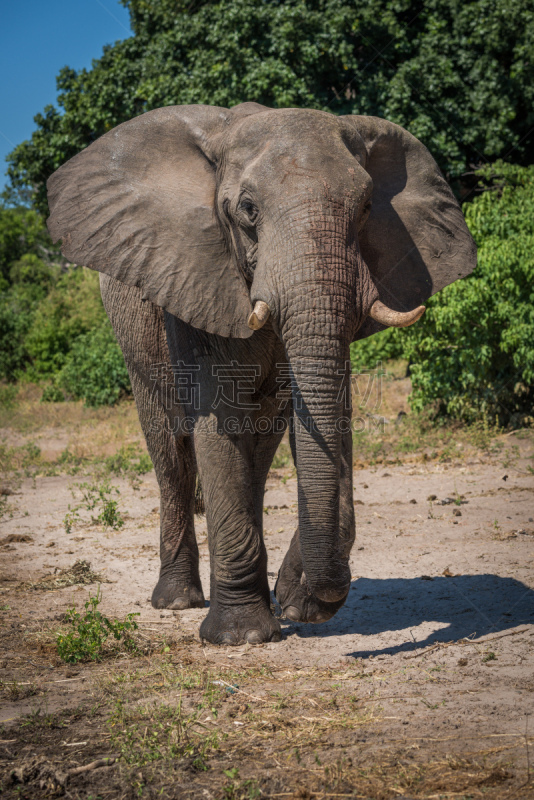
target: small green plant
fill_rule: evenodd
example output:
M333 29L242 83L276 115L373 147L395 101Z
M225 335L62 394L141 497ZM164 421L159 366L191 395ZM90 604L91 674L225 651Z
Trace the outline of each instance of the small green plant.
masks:
M148 453L144 452L137 443L130 443L121 447L115 454L104 459L96 474L105 477L111 475L127 477L134 490L139 490L141 483L140 476L150 472L153 468L152 462Z
M72 627L67 633L60 633L57 638L57 648L60 658L67 663L76 663L82 661L101 661L105 653L107 640L111 635L121 648L131 652L136 652L137 647L131 634L139 628L134 618L139 613L129 613L122 622L118 620L110 620L97 609L102 599L99 585L96 596L90 596L85 605L85 613L78 612L75 607L68 609L65 616L65 621Z
M110 474L129 477L133 474L135 475L144 474L151 471L153 467L150 457L147 452L143 452L137 443L130 443L121 447L115 454L107 457L104 462L104 468Z
M103 502L102 510L97 519L104 525L114 529L118 529L124 525L124 521L118 509L118 501L108 499Z
M496 654L492 651L490 651L483 657L482 662L484 663L489 662L495 660L497 660Z
M210 751L218 748L218 732L200 733L192 728L198 722L199 710L194 710L188 714L182 710L181 694L178 704L172 706L160 705L138 706L134 708L127 707L122 699L117 700L114 712L108 721L112 745L126 763L131 765L142 766L162 760L174 760L187 757L192 771L199 772L208 770L207 757Z
M7 409L11 409L15 407L18 391L18 387L13 384L2 384L0 387L0 406Z
M279 692L275 692L276 698L277 696L277 701L273 705L273 710L278 711L288 707L287 696L281 695L283 694Z
M30 468L39 466L41 462L41 449L33 442L26 442L20 449L22 458L21 463L22 468L28 477L30 474Z
M119 489L110 485L109 480L104 480L99 483L76 483L71 490L74 498L76 489L82 493L82 500L75 506L68 506L68 511L64 519L65 532L70 533L75 523L79 523L83 519L79 513L81 509L92 511L99 506L99 515L91 518L94 523L98 522L115 530L120 529L124 524L124 520L118 508L118 501L111 498L112 493L120 494Z
M24 682L19 682L15 680L11 681L4 681L0 680L0 695L3 695L7 699L14 702L33 696L39 692L38 688L36 684L32 682L28 683Z
M69 503L69 510L65 516L63 521L65 530L67 534L70 534L75 523L79 521L81 518L76 508L72 510Z
M224 800L254 800L261 797L261 791L256 780L250 779L241 782L238 767L233 767L227 770L224 770L224 774L228 779L229 782L223 787L223 795Z
M52 383L47 385L43 388L43 392L41 396L41 403L55 403L64 402L65 398L64 393L55 383Z
M276 469L283 468L288 466L292 466L293 462L290 447L286 443L282 442L279 446L275 455L272 462L271 468Z

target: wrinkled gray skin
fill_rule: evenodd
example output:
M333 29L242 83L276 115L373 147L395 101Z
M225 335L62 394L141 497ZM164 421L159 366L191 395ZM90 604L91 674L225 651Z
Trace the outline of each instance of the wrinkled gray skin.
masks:
M300 109L270 110L249 102L230 110L205 106L171 107L149 112L114 129L59 169L49 181L50 231L68 259L101 271L102 298L127 362L141 423L161 490L161 573L151 601L156 608L182 608L204 606L194 528L195 479L198 472L204 493L211 563L210 610L201 627L201 638L214 643L237 644L279 640L281 627L270 611L266 552L262 536L263 493L267 474L289 416L295 424L292 445L298 476L299 525L281 568L274 593L290 619L308 622L326 621L345 602L350 586L349 556L355 532L352 492L352 436L340 423L346 416L349 343L383 328L367 316L376 298L398 311L409 311L447 284L472 272L476 253L459 208L427 150L404 130L379 118L343 117ZM228 365L225 381L234 377L248 408L231 408L220 399L220 365ZM252 333L246 320L258 299L268 304L271 317L262 329ZM173 364L180 395L169 396L165 365ZM259 430L258 419L276 421L276 432ZM283 382L289 374L291 402L284 402Z

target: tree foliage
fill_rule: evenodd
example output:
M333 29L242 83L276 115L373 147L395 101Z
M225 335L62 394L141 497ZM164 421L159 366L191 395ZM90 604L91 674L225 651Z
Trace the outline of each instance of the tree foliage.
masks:
M51 253L51 243L42 218L37 211L25 208L0 208L0 291L7 288L11 282L10 272L21 258L32 255L38 258L48 260ZM59 250L53 248L55 257L59 257Z
M148 110L171 104L203 103L228 106L250 99L274 107L300 106L323 109L342 114L376 114L403 125L427 145L449 177L459 176L467 165L509 156L515 161L532 157L534 114L534 63L531 56L534 36L534 0L461 0L362 0L359 4L340 0L221 0L214 2L171 0L122 0L130 11L133 36L106 48L89 70L62 69L58 77L58 106L47 106L35 119L37 128L30 141L22 143L11 153L9 172L14 188L32 187L39 209L46 210L45 181L63 162L119 123Z
M129 8L133 35L106 48L88 71L64 67L58 76L58 101L37 115L33 137L15 148L9 157L10 199L32 192L34 209L0 208L0 377L12 380L22 375L52 381L48 396L82 396L90 403L111 402L129 387L122 359L99 300L96 276L83 269L66 274L57 250L51 246L39 213L46 214L46 180L60 165L117 124L153 108L174 104L205 103L229 107L249 99L273 107L311 107L341 114L375 114L403 125L426 144L451 182L467 169L501 158L524 165L534 161L534 0L417 0L262 0L121 0ZM534 381L533 260L533 170L500 163L480 173L488 189L464 210L479 247L479 265L472 277L453 285L429 302L425 320L407 331L391 330L352 347L354 366L370 366L380 359L402 355L410 357L416 409L435 401L444 412L467 418L484 412L503 421L530 413Z
M45 388L44 399L61 400L66 396L84 400L89 405L113 404L123 393L131 391L126 367L100 299L98 274L88 269L69 266L51 244L40 216L33 210L0 208L0 378L11 382L22 379L51 383Z

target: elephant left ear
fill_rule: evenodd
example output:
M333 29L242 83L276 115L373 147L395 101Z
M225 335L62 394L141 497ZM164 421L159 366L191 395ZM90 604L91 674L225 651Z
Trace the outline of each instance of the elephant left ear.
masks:
M219 335L246 338L252 334L246 322L252 310L247 286L228 248L215 210L217 141L242 116L264 110L255 104L245 104L233 110L207 106L170 106L150 111L114 128L58 169L48 180L49 211L48 228L54 241L62 239L62 253L71 261L102 272L127 285L140 287L143 297L197 328Z
M372 206L368 219L359 237L361 253L368 266L382 302L394 310L404 312L414 309L435 293L451 283L470 274L476 265L476 246L467 226L459 205L432 156L424 145L400 126L379 118L353 115L340 118L340 126L346 130L348 146L373 180ZM364 338L385 327L369 318L358 331L358 338Z

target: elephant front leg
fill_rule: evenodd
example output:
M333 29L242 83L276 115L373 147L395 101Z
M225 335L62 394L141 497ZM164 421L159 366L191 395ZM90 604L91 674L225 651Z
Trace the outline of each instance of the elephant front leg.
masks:
M169 392L170 358L161 309L149 302L144 302L139 289L127 286L101 274L102 299L127 365L140 422L154 468L160 490L160 545L161 565L159 579L152 595L152 605L156 608L184 609L191 607L204 607L205 603L198 568L198 551L194 528L194 494L196 469L192 442L188 437L174 435L183 412L174 395Z
M195 432L195 449L205 500L210 552L210 609L200 628L201 639L215 644L236 645L248 642L252 644L281 640L281 629L270 609L270 596L267 575L267 555L263 540L261 506L257 501L257 484L255 464L255 452L257 444L254 436L232 440L216 433Z
M286 617L293 621L316 623L327 621L345 604L346 597L336 602L325 602L318 599L309 591L303 569L300 548L299 531L297 527L287 553L280 568L274 592L277 600L280 604ZM355 520L354 516L352 468L352 434L348 433L343 436L342 449L340 498L340 526L339 545L340 569L343 562L348 562L355 537ZM292 446L293 455L295 459L295 450Z

